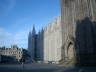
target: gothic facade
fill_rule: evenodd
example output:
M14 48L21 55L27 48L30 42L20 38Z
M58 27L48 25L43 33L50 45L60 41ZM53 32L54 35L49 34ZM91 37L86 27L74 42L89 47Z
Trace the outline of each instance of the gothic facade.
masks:
M36 52L35 54L36 46L36 35L35 28L34 26L32 32L29 32L28 41L28 50L32 60L34 60L35 56Z
M34 60L40 60L46 62L51 62L58 63L61 59L61 49L62 45L62 41L61 37L62 39L61 35L62 36L61 32L62 34L61 29L61 18L59 17L55 19L55 20L48 24L48 26L47 26L39 32L36 34L34 26L33 29L32 33L30 32L29 32L28 47L29 52L31 56L31 59Z
M96 59L95 59L96 55L94 51L96 46L95 47L96 41L95 43L96 37L95 39L96 33L95 28L96 28L95 26L96 22L95 24L96 18L96 0L61 0L61 4L62 2L61 7L62 7L61 10L61 16L62 32L62 37L64 46L63 47L64 51L63 49L64 54L63 55L63 60L66 61L64 62L69 61L69 62L75 59L76 61L76 63L83 64L92 64L96 63L94 60L95 60L96 60Z
M55 63L58 63L61 59L61 52L62 42L62 38L61 25L61 18L59 17L56 19L47 26L44 30L44 61L48 61L46 62L51 61Z
M31 57L30 59L33 61L41 60L42 62L43 58L43 49L44 51L43 47L44 49L43 44L43 29L39 32L38 33L38 34L36 33L34 25L33 28L32 32L29 32L28 41L28 50Z
M31 59L42 60L46 62L50 62L61 63L69 63L85 65L90 64L95 64L96 66L96 55L95 51L96 45L96 12L96 0L61 0L61 17L57 18L56 20L51 23L40 32L37 35L33 27L33 33L30 32L29 35L29 41L28 45L29 51L32 57L31 58Z

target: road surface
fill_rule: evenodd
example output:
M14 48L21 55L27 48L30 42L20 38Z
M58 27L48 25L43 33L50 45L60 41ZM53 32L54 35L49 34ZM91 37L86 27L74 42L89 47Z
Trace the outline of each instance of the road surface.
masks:
M23 64L25 65L21 64L1 64L0 67L0 72L96 72L96 67L82 67L84 68L78 67L73 67L65 68L64 66L58 65L52 64L54 65L50 64L41 64L34 63L30 64Z

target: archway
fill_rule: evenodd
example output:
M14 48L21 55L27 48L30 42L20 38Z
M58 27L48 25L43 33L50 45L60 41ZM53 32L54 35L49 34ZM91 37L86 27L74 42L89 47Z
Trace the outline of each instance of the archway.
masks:
M75 56L74 43L70 42L69 43L67 48L67 52L68 60L72 60Z

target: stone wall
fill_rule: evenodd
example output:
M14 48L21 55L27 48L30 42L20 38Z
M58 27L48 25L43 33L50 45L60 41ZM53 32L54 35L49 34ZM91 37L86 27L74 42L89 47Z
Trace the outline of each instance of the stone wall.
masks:
M28 51L31 57L30 60L34 61L35 60L36 50L36 36L35 27L33 25L33 29L32 32L29 32L28 41Z
M43 28L38 34L36 38L36 60L43 61L44 57L44 35L43 37L44 33Z
M15 45L14 44L11 48L7 48L3 47L0 48L0 55L12 56L13 57L17 60L20 61L22 59L23 53L23 49L21 48L19 48Z
M83 57L80 55L85 53L85 58L86 56L87 54L88 56L88 52L94 53L93 52L93 47L94 49L93 45L94 47L93 43L94 45L93 40L94 40L93 37L93 33L94 29L93 28L93 23L94 25L93 21L96 21L96 0L61 0L61 16L62 32L62 36L64 47L63 45L64 49L64 52L63 57L65 58L63 58L65 62L67 61L71 61L69 60L70 58L68 57L72 57L69 55L71 55L70 53L71 51L75 52L72 54L74 54L73 59L75 55L75 57L78 61L78 59L81 60L79 59L85 60L83 59L87 60ZM84 61L83 65L85 63Z
M48 61L59 62L57 61L61 60L61 53L62 41L61 28L61 21L60 17L58 18L49 24L44 30L44 61Z

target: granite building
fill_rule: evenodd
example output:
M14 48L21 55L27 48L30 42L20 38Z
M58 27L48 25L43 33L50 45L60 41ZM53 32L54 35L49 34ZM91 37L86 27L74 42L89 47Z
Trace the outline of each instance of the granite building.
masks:
M32 32L29 32L28 41L28 50L32 60L36 59L35 58L35 56L36 52L35 54L36 44L36 36L35 27L33 25L33 29Z
M96 45L96 30L95 32L96 24L96 0L61 0L61 17L62 33L62 39L63 39L62 41L64 45L63 48L63 57L62 55L64 62L67 62L76 61L76 63L83 65L92 64L90 65L95 64L96 66L96 58L95 60L96 55L95 50L94 52Z
M39 60L42 61L43 59L43 49L44 51L43 46L43 29L39 32L38 33L38 34L36 33L34 25L33 28L32 32L29 32L28 41L28 50L31 57L30 59L31 61L35 61Z
M96 65L96 46L96 0L61 0L61 17L59 17L54 21L51 23L40 32L37 34L35 33L34 28L32 34L30 31L29 36L29 41L28 45L29 51L33 58L33 59L37 59L41 60L41 59L46 62L52 62L59 63L72 64L77 65L75 64L86 65Z
M34 60L48 62L46 63L51 62L58 63L61 59L61 53L62 41L62 37L60 36L62 36L61 32L62 34L61 29L61 21L60 17L56 18L55 20L48 24L48 26L47 26L39 32L37 33L38 34L34 33L34 26L33 29L32 33L30 32L29 32L28 47L29 52L32 56L31 59Z
M17 61L20 61L22 59L23 55L23 49L22 48L18 48L17 45L13 45L12 47L11 45L11 48L0 47L0 55L10 56L14 58L16 62Z
M62 38L61 25L61 18L59 17L55 19L55 20L48 24L48 25L44 30L44 61L47 62L59 63L59 62L61 59L61 54L62 42Z

